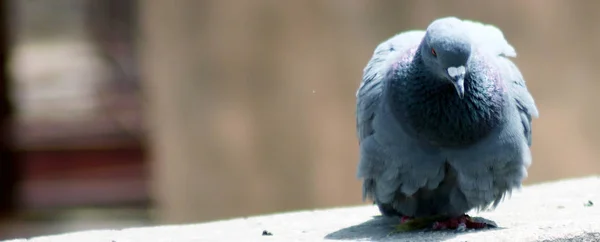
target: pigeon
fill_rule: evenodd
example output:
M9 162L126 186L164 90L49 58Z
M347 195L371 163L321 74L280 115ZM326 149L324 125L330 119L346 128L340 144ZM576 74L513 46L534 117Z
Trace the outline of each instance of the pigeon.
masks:
M532 160L530 149L532 142L532 118L538 118L538 111L534 101L517 66L509 58L516 58L516 51L505 39L501 30L494 26L450 16L437 19L430 23L426 30L411 30L397 34L381 43L376 47L370 60L363 71L363 79L356 93L356 124L359 147L358 178L362 180L363 200L371 199L383 216L401 216L401 224L413 221L431 221L427 225L434 229L471 229L493 227L494 223L478 221L466 214L472 210L479 211L492 210L514 190L520 188Z

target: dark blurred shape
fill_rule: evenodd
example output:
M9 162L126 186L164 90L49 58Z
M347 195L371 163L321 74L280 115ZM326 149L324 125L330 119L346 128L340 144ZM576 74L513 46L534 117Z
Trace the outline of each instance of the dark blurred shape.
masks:
M8 1L0 0L0 199L0 216L13 210L16 205L15 201L16 185L18 175L16 159L11 149L11 140L12 135L10 129L12 122L13 108L9 99L9 94L10 84L7 64L10 39L9 38L8 13Z
M14 212L0 220L0 239L59 233L85 229L112 228L138 226L149 221L148 214L149 197L145 167L145 147L141 119L140 100L134 41L136 34L136 1L96 0L83 0L28 1L8 0L2 2L4 7L10 2L10 12L2 7L2 42L1 117L0 204Z
M85 206L131 204L146 204L149 200L146 188L146 175L144 171L144 149L140 112L134 48L136 1L94 0L81 2L68 0L52 2L18 2L15 9L24 13L15 33L19 46L14 52L13 66L19 88L14 90L15 104L19 114L15 122L16 150L22 159L23 181L20 186L19 202L29 209L49 209L73 206ZM53 7L66 7L59 11ZM63 15L49 14L57 11ZM54 62L65 62L55 66ZM71 92L62 92L71 88Z

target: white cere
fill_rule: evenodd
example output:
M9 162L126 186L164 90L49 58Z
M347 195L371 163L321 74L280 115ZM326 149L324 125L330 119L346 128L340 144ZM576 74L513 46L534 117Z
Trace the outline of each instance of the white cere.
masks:
M466 72L466 68L464 66L460 66L458 67L450 67L447 69L448 73L451 77L455 77L459 75L464 75Z

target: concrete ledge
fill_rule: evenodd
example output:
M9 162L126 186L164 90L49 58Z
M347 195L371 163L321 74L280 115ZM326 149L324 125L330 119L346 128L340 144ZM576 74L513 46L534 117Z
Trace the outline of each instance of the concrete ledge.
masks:
M531 241L600 241L600 177L588 177L588 178L568 180L525 187L499 206L496 211L470 214L494 220L501 228L474 232L470 231L458 233L452 231L442 232L417 232L388 235L391 228L399 220L374 217L379 214L375 206L365 206L289 213L230 220L190 225L180 225L125 229L123 230L89 231L60 235L10 241L14 242L21 241L44 242L55 241L100 242L145 242L172 241L181 242L204 241L302 241L344 240L365 241ZM264 229L273 235L263 235ZM598 203L591 206L588 201Z

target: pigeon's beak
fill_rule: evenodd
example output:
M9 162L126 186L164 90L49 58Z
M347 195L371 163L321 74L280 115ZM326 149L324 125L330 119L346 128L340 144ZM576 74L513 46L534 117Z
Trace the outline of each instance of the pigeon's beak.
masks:
M455 88L460 99L464 98L464 79L466 71L466 68L463 66L459 66L457 67L449 67L447 70L448 74L450 77L451 81Z
M460 76L453 79L452 82L460 99L463 99L464 95L464 76Z

